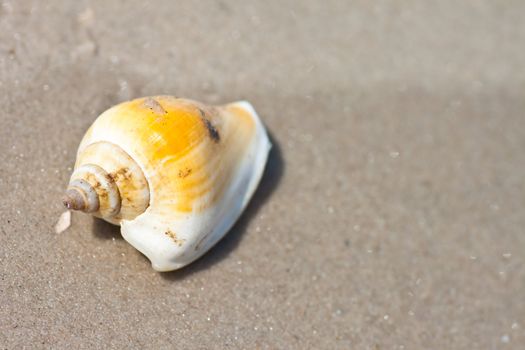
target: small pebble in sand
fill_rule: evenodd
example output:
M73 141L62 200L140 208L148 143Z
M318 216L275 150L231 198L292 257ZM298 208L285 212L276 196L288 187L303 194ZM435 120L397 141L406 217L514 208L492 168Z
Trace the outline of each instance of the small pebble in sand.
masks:
M71 212L69 211L64 211L60 216L55 226L55 231L58 235L59 234L63 232L69 228L71 224Z
M391 158L398 158L400 154L400 152L396 151L391 151L389 154Z

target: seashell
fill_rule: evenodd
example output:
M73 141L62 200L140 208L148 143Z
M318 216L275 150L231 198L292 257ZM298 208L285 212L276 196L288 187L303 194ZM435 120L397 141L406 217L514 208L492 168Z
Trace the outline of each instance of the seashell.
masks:
M63 201L67 208L92 214L120 227L123 238L149 258L155 271L170 271L187 265L202 255L221 239L236 221L252 196L262 176L271 145L264 127L251 104L243 101L215 107L207 106L195 101L167 96L158 96L137 99L114 106L100 115L87 131L80 144L73 173Z

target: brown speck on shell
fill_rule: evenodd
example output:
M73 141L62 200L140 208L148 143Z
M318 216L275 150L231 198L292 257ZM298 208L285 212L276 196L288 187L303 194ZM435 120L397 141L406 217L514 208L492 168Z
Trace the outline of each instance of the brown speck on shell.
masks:
M132 177L132 173L129 168L125 167L123 167L114 172L108 174L108 175L113 181L126 180L130 180Z
M199 108L200 116L201 114L201 119L205 125L208 131L210 137L214 142L218 143L220 140L220 135L217 129L212 123L206 116L206 114L203 110Z
M187 169L181 170L183 169L179 170L178 174L179 178L184 178L190 175L192 171L192 169L190 168L185 168Z
M185 239L179 239L176 234L176 233L168 229L165 233L165 235L166 235L173 240L175 244L177 244L180 248L185 241Z

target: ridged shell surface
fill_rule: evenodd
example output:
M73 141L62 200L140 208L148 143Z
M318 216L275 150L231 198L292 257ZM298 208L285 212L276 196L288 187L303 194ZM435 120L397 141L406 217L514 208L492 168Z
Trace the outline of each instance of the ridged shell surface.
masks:
M166 271L177 269L195 260L215 244L233 225L247 204L261 178L271 145L264 128L252 106L245 101L217 107L210 107L195 101L166 96L157 96L138 99L118 105L104 112L92 125L82 140L78 152L76 168L83 165L82 159L89 159L91 163L95 157L87 155L96 143L114 144L137 164L147 182L140 190L131 191L129 196L140 196L145 187L149 193L149 203L143 212L129 221L123 214L107 221L120 224L123 237L131 244L149 258L155 270Z

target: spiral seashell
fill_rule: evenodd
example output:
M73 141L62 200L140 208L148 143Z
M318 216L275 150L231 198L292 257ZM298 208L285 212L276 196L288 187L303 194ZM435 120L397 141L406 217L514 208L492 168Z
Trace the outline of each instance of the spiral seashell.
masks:
M149 258L155 271L167 271L177 269L190 263L210 249L234 224L252 196L262 176L271 145L264 127L252 106L247 101L212 107L195 101L167 96L156 96L137 99L122 103L102 113L91 126L80 143L73 173L63 201L67 208L92 214L120 227L123 238Z

